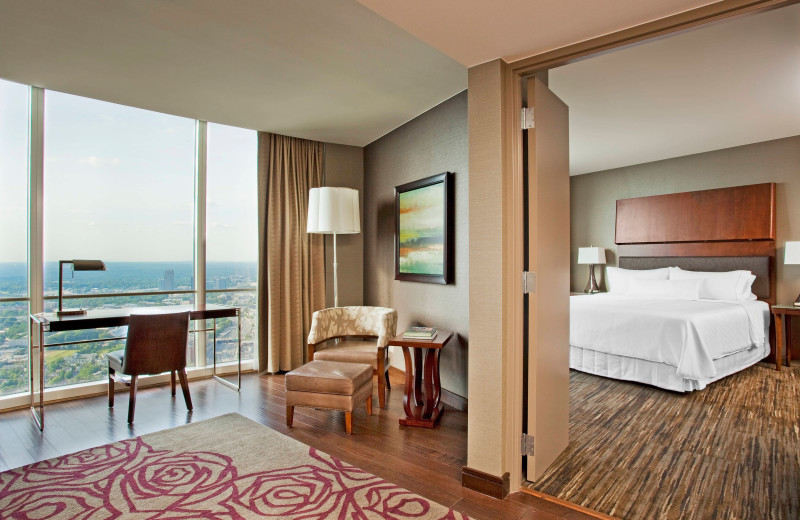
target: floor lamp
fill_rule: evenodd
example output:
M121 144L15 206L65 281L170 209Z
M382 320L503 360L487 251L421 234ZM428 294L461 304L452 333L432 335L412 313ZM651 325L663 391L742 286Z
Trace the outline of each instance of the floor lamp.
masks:
M338 272L336 234L353 234L360 233L359 194L357 190L349 188L333 187L310 188L309 197L307 228L307 233L328 234L333 234L333 248L334 306L338 307Z

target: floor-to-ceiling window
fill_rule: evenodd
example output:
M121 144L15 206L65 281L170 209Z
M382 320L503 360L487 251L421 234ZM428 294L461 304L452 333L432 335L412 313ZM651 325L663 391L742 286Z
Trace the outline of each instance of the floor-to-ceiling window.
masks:
M72 273L69 265L64 268L64 294L93 297L65 300L65 307L99 308L192 303L193 238L192 234L195 146L193 120L47 90L45 95L44 186L44 297L58 295L58 261L72 259L99 259L106 263L107 271ZM105 353L124 346L120 342L109 341L50 348L46 350L47 386L87 382L102 379L106 373ZM125 336L122 328L118 330L91 329L50 335L48 343ZM55 310L58 301L45 300L45 311ZM168 291L186 291L182 293L162 294Z
M252 359L254 352L256 313L257 257L258 252L257 227L257 192L255 183L257 168L257 136L255 131L209 123L208 127L207 154L207 199L206 222L207 233L206 252L206 302L238 306L242 308L242 358ZM220 331L217 336L217 360L228 361L236 358L237 323L231 319L220 324ZM211 363L212 349L206 347L207 362Z
M42 302L46 313L58 308L59 260L94 259L105 261L106 271L73 271L68 263L63 270L63 307L88 309L192 304L204 297L198 286L206 287L206 301L242 307L242 360L254 359L257 234L256 201L256 132L214 124L204 125L194 120L46 90L43 115L30 111L29 86L0 81L0 274L0 396L28 391L27 357L29 301ZM106 380L106 352L124 347L124 341L125 327L49 334L46 343L70 343L45 349L47 388ZM37 117L43 132L43 211L28 207L29 160L35 152L28 148L29 127ZM28 258L35 249L29 246L26 232L30 221L43 221L42 255L34 252L31 264L43 270L43 294L33 294L27 285ZM224 319L217 326L217 363L231 361L236 357L237 321ZM206 366L212 361L211 335L201 332L190 335L187 355L190 366ZM201 175L196 167L204 156L208 162L206 200L195 200L195 187ZM194 280L195 262L206 258L206 280ZM208 223L198 241L194 226L199 210ZM196 132L208 127L208 138L198 145ZM198 254L197 246L207 242L207 255ZM208 341L194 341L204 333Z
M28 369L27 348L28 336L27 317L29 307L27 281L27 220L28 90L27 86L0 80L0 396L26 391L28 387Z

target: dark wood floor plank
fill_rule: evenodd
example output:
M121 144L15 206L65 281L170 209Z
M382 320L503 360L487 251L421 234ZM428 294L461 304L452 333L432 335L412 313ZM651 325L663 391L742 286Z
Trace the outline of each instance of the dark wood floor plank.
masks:
M481 520L566 520L570 511L529 495L520 498L516 492L507 500L499 501L460 487L461 468L466 463L467 441L467 414L453 409L447 409L439 425L433 429L401 427L397 420L403 415L402 396L402 380L392 378L393 389L389 393L386 411L374 406L372 417L367 415L364 407L357 408L353 418L353 435L346 435L343 412L305 408L296 408L292 429L285 425L285 397L283 375L257 377L253 374L242 377L242 391L238 393L210 379L190 382L190 389L194 405L194 412L187 412L181 394L172 399L168 385L139 389L134 425L126 423L128 396L124 391L117 392L114 409L109 409L105 395L46 405L46 429L41 434L33 423L28 410L19 410L0 414L0 471L89 448L235 412L430 499Z

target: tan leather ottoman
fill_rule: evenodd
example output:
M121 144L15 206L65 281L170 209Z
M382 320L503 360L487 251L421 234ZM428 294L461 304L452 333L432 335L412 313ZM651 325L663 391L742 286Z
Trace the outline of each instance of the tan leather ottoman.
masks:
M285 377L286 417L287 426L292 427L294 407L301 406L332 409L345 411L345 424L347 433L352 434L352 412L356 405L366 399L367 415L372 414L372 381L373 365L319 360L315 360L287 373Z

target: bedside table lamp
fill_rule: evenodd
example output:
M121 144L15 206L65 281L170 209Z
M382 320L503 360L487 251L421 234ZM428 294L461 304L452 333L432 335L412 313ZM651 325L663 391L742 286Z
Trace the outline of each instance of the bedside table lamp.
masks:
M585 289L584 292L590 294L600 292L596 281L594 269L595 265L604 265L606 262L605 249L600 247L584 247L579 248L578 257L578 264L589 264L589 280Z
M786 242L785 247L785 253L784 264L791 265L796 265L800 264L800 241L792 241L790 242ZM800 307L800 294L793 304L795 306Z
M63 289L63 268L64 264L72 264L73 271L105 271L107 266L100 260L76 260L59 260L59 275L58 298L58 309L56 313L59 316L79 315L86 314L86 309L62 309Z

